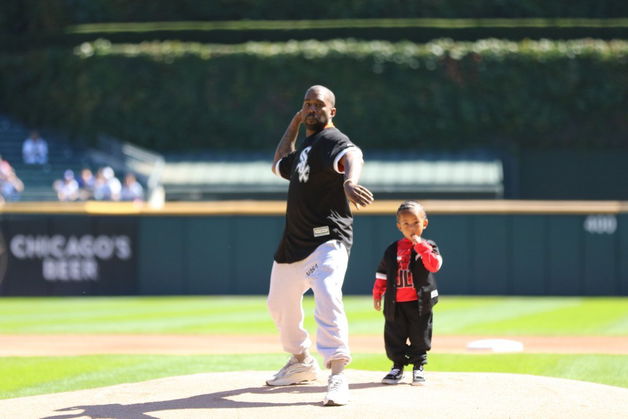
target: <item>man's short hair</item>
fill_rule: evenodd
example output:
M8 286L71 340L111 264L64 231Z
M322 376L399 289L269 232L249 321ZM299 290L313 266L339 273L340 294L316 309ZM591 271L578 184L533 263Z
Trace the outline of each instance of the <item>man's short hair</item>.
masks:
M312 90L315 90L322 91L328 100L332 107L335 107L335 94L328 88L324 86L320 85L314 85L310 87L309 87L306 93Z

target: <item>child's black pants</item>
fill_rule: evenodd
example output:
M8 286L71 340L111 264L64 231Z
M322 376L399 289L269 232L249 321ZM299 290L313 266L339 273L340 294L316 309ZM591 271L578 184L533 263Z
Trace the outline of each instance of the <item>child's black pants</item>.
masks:
M384 338L387 357L397 365L406 365L410 364L423 365L427 363L427 353L431 348L433 317L431 311L423 316L419 316L418 305L418 301L412 301L408 302L396 302L394 320L386 320L384 331Z

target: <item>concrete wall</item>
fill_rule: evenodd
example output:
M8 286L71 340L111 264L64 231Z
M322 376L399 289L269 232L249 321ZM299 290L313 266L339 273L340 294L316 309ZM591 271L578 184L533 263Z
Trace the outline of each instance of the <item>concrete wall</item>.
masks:
M223 211L172 211L114 215L75 213L70 214L9 212L0 213L0 225L5 249L0 256L0 295L225 294L266 294L273 255L283 229L284 218L281 211L263 211L256 205L258 214ZM454 201L444 205L438 202L426 203L431 223L423 235L438 242L444 261L443 269L436 275L441 292L446 294L511 295L628 295L628 214L623 203L566 203L525 207L503 201L490 201L479 206L476 201ZM394 209L398 203L393 202L355 216L355 240L344 288L345 294L370 294L376 267L387 245L401 236L395 226ZM71 244L81 239L98 241L104 255L79 251ZM82 278L77 269L91 261L98 265L99 278ZM31 250L31 257L25 257L25 236L38 243L39 249ZM43 270L44 260L63 268L57 276ZM107 253L116 243L129 248L126 254L123 248Z

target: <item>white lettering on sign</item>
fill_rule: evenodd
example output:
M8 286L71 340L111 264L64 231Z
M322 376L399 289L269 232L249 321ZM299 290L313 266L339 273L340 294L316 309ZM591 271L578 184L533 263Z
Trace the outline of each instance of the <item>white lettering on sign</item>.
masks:
M40 235L35 236L27 235L17 235L12 238L9 246L11 254L17 259L26 260L42 259L42 276L47 281L97 281L99 277L99 261L122 260L129 260L132 256L131 238L125 235L115 236L101 235L97 236L89 235L67 237L58 234L50 236Z
M42 260L42 270L43 276L46 281L98 281L98 263L92 259L47 259Z
M10 242L10 247L12 255L19 259L40 259L48 257L60 258L77 257L94 258L105 260L116 258L124 260L130 259L132 255L130 239L128 236L108 236L102 235L98 236L86 235L79 237L74 236L66 237L61 235L43 236L15 235Z
M589 233L594 234L614 234L617 229L617 218L613 215L590 215L585 218L584 223L584 230Z

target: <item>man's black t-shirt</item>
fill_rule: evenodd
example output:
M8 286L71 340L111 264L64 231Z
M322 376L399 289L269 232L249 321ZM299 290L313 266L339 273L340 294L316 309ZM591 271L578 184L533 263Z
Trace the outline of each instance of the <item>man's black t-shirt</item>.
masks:
M298 149L281 159L276 165L275 172L282 177L290 180L288 195L285 230L274 258L277 263L292 263L306 258L321 244L332 239L341 240L349 250L352 243L352 214L343 187L344 177L338 167L338 160L351 149L358 149L346 136L334 127L329 127L304 139Z

